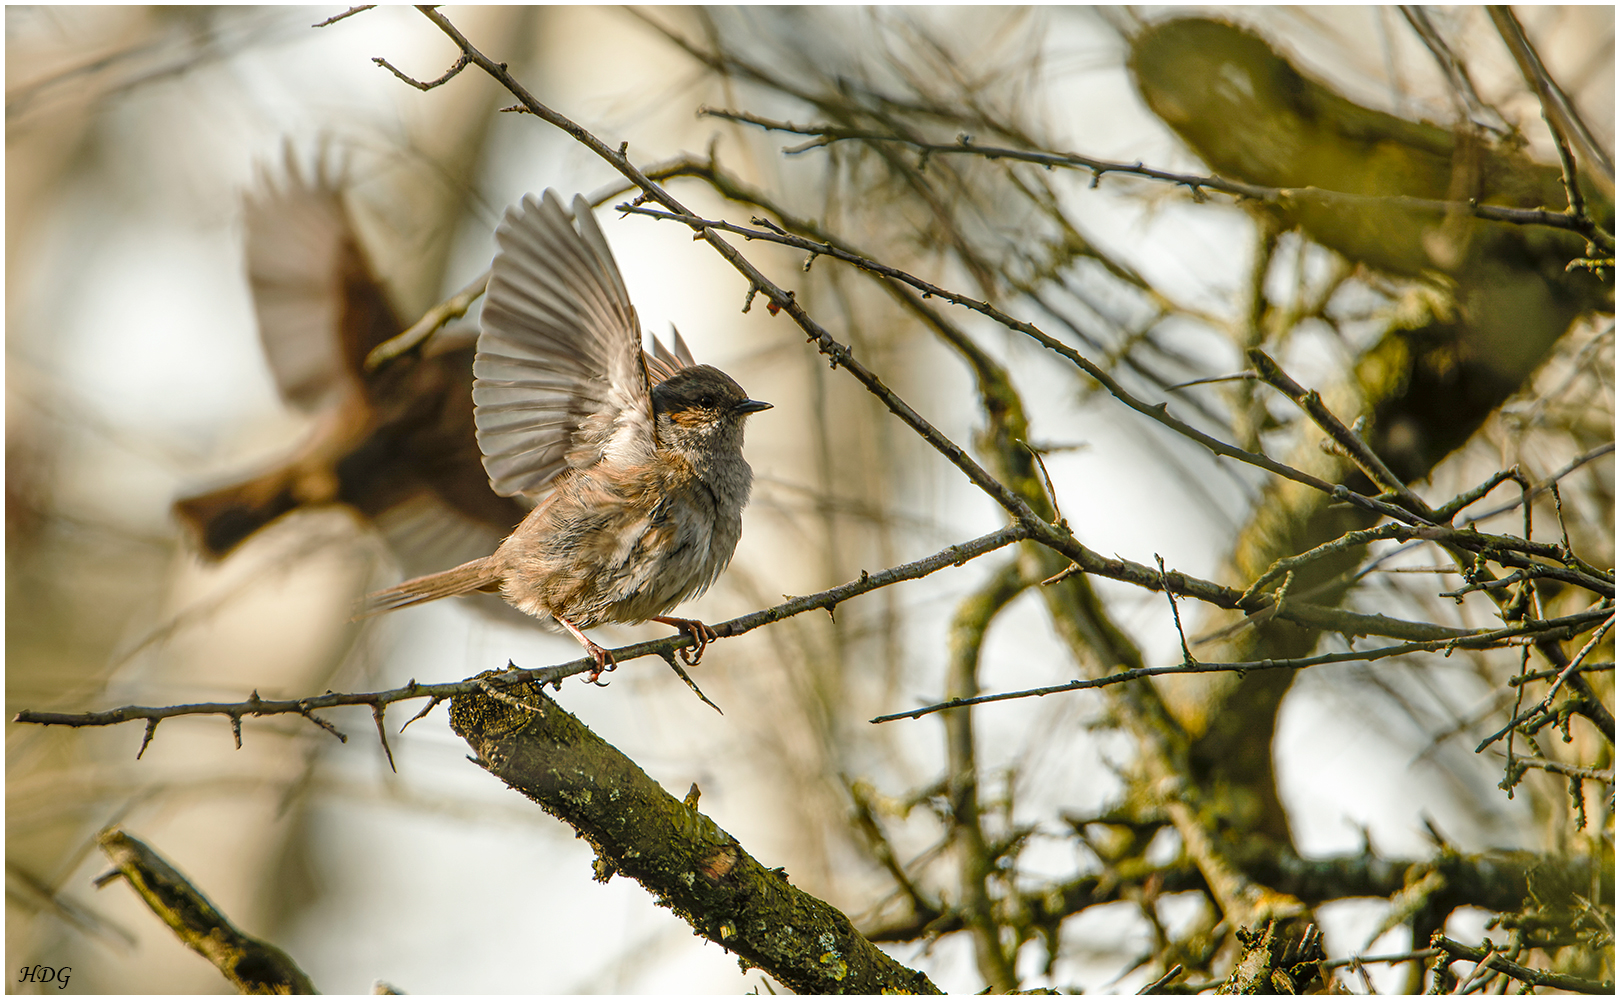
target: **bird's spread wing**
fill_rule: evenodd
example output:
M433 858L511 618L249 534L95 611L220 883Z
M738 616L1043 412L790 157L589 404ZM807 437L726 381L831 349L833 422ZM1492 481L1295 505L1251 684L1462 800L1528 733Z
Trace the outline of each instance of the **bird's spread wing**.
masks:
M380 283L374 278L343 206L338 184L317 164L306 177L289 148L284 175L278 184L266 176L258 194L248 200L245 211L246 261L261 341L278 388L286 402L308 412L342 399L352 400L365 391L360 365L367 352L400 329Z
M553 191L547 190L542 201L529 195L508 211L496 234L499 248L483 308L473 394L479 443L492 485L500 495L537 494L565 467L587 468L603 460L638 461L651 457L655 447L649 371L641 350L637 318L609 248L584 199L575 197L572 220Z

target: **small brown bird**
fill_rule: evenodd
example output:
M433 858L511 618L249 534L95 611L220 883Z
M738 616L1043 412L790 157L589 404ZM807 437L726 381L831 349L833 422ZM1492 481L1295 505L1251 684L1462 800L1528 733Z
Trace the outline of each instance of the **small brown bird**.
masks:
M261 343L284 402L321 418L302 447L279 466L232 485L178 500L174 509L208 558L222 559L258 530L295 510L332 504L347 505L380 530L409 573L444 569L491 548L527 516L528 506L491 491L475 438L471 339L440 334L423 351L376 372L365 371L364 358L403 327L360 242L339 185L322 164L302 170L290 149L278 182L267 176L245 206L246 261Z
M475 591L498 592L511 606L568 630L596 662L590 681L615 665L610 653L586 637L583 630L605 622L661 621L690 634L696 645L693 663L716 633L702 622L663 615L677 604L706 590L729 563L741 533L741 513L750 493L751 471L741 452L744 419L772 405L749 398L734 380L714 367L696 364L677 331L672 352L655 339L652 355L642 350L639 323L610 250L585 199L575 197L572 219L552 190L539 201L531 195L509 210L496 234L499 247L482 313L473 392L479 446L494 490L503 496L548 494L491 555L369 596L366 615Z

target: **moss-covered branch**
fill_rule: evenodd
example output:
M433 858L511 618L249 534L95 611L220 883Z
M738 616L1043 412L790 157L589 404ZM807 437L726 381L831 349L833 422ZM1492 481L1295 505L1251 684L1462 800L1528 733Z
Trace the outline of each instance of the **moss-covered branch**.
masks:
M860 934L841 911L791 885L786 871L767 868L747 853L737 841L695 807L671 796L625 755L600 738L531 683L506 688L499 699L481 691L457 696L450 706L451 727L471 745L481 766L574 828L597 851L596 873L602 881L620 873L638 881L700 933L799 993L884 993L935 994L940 992L925 975L900 965Z
M98 888L122 876L154 913L172 929L181 942L211 962L240 992L250 994L314 994L318 992L293 959L277 947L243 933L176 869L144 843L114 826L99 833L96 841L115 868L97 880Z

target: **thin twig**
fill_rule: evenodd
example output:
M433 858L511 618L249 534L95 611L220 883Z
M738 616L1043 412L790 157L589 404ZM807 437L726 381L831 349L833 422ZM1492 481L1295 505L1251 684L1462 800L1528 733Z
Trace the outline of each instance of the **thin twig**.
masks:
M375 372L392 361L418 348L447 323L465 314L475 300L485 292L492 272L487 270L447 299L433 306L415 323L402 332L378 345L365 358L364 367L367 372Z
M1368 661L1417 652L1496 648L1552 634L1577 634L1593 624L1600 617L1590 611L1557 619L1537 620L1501 629L1478 632L1452 639L1411 642L1365 650L1353 650L1296 658L1218 663L1209 662L1137 668L1094 679L1079 679L1056 685L947 701L907 711L875 717L870 722L877 723L916 718L953 708L1115 685L1146 677L1173 674L1217 672L1242 672L1279 669L1296 670L1330 663Z
M1338 419L1325 405L1316 390L1307 390L1292 378L1268 355L1258 347L1248 349L1247 354L1260 379L1288 396L1327 434L1376 485L1396 495L1407 508L1430 522L1435 521L1435 513L1393 473L1361 437Z
M1614 615L1611 613L1608 619L1596 630L1592 636L1565 668L1561 671L1543 701L1543 706L1550 706L1552 699L1590 653L1614 624Z
M1536 94L1555 133L1563 132L1572 137L1592 165L1608 183L1612 193L1615 176L1612 160L1581 118L1573 103L1553 79L1528 39L1511 8L1505 5L1487 5L1487 10L1527 83Z
M353 6L343 13L313 24L312 27L319 28L326 27L359 13L372 9L378 5L360 5Z
M1358 963L1396 964L1428 958L1444 953L1439 949L1432 948L1398 954L1375 956L1352 956L1342 959L1328 961L1321 963L1323 969L1328 970L1352 965Z
M1165 592L1169 601L1175 628L1177 632L1183 654L1183 664L1192 664L1196 662L1190 651L1179 613L1179 609L1173 592L1168 583L1163 558L1155 552L1155 559L1159 569Z
M1577 671L1581 659L1594 648L1597 642L1613 623L1614 614L1611 608L1601 606L1597 610L1605 616L1605 621L1596 635L1585 645L1577 656L1561 668L1557 676L1558 682L1548 696L1532 708L1514 716L1506 725L1480 742L1476 748L1475 753L1482 752L1494 743L1513 732L1516 728L1551 711L1552 696L1563 683L1579 677ZM1588 700L1587 693L1577 688L1578 698ZM1612 716L1609 716L1608 734L1612 742Z
M1339 500L1407 524L1426 525L1434 523L1432 511L1428 517L1400 505L1365 496L1277 462L1264 455L1248 452L1222 442L1169 415L1165 403L1149 405L1128 393L1111 376L1083 356L1028 323L1016 319L984 302L943 289L898 269L875 262L829 243L814 241L771 229L750 229L720 220L706 219L681 212L669 212L623 203L618 210L684 223L701 232L723 231L824 254L916 287L926 295L937 296L977 311L1018 332L1023 332L1068 359L1105 386L1119 401L1221 455L1234 458L1319 490ZM1502 553L1520 552L1564 562L1566 554L1557 547L1516 538L1436 527L1433 538L1474 551L1492 550L1496 559L1518 569L1531 565L1527 559ZM1008 499L1003 492L992 492L970 473L975 482L1031 527L1032 539L1073 557L1070 546L1081 547L1069 536L1038 518L1018 499ZM1538 566L1539 574L1588 589L1604 597L1613 597L1613 577L1584 567L1576 569ZM1428 512L1428 506L1402 485L1403 501ZM1363 446L1369 463L1383 464ZM969 467L952 457L965 472Z
M1167 403L1148 404L1128 392L1102 368L1032 324L1017 319L980 300L944 289L899 269L865 258L827 243L767 230L752 230L721 220L711 220L691 215L669 213L634 205L619 205L618 210L684 223L696 229L730 232L752 240L764 240L822 254L908 284L930 297L937 297L988 316L1000 324L1030 337L1082 369L1128 407L1199 443L1217 455L1231 458L1324 492L1376 514L1414 523L1420 518L1400 507L1361 495L1278 462L1262 454L1249 452L1220 441L1168 414Z
M1530 491L1530 500L1547 492L1553 484L1585 465L1603 456L1615 452L1615 443L1611 441L1590 449L1544 479ZM1521 497L1465 520L1464 527L1477 522L1509 512L1525 502L1525 497ZM1451 512L1452 516L1465 507L1482 498L1490 490L1482 486L1477 496L1473 495L1474 491L1460 495L1458 500L1472 496L1466 503ZM1491 489L1511 477L1511 469L1497 474L1487 481ZM1453 506L1449 503L1440 513Z
M445 74L435 80L426 82L419 81L402 72L382 57L374 57L372 61L376 64L388 70L401 80L415 88L424 92L442 85L456 76L470 64L472 60L464 53Z
M699 113L774 130L821 137L823 141L797 149L801 152L837 141L856 140L875 143L900 143L930 154L968 154L990 159L1011 159L1053 167L1079 168L1092 172L1094 181L1111 172L1167 182L1187 188L1196 197L1206 191L1215 191L1288 209L1303 201L1318 200L1342 209L1387 206L1448 216L1460 212L1488 221L1562 229L1586 236L1606 237L1590 220L1544 209L1517 208L1466 201L1358 194L1312 187L1276 188L1236 181L1216 175L1194 175L1145 166L1140 162L1110 161L1074 153L1058 153L982 145L974 142L930 143L901 136L828 125L796 125L742 113L702 107ZM1608 238L1607 248L1613 249L1612 238Z
M1614 994L1614 983L1607 981L1599 982L1562 974L1530 969L1492 953L1495 949L1494 945L1489 949L1476 949L1452 940L1437 932L1430 941L1433 947L1444 952L1452 960L1461 960L1487 964L1494 970L1531 985L1589 994Z
M1612 785L1616 783L1613 769L1602 769L1569 764L1538 757L1520 757L1511 758L1511 763L1525 767L1530 767L1578 778L1597 781Z

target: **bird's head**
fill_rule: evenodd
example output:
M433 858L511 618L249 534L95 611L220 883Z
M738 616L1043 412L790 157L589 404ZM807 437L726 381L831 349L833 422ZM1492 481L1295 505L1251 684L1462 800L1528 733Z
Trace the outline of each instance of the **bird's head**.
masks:
M718 369L708 365L696 365L682 368L669 378L653 386L651 396L660 441L667 447L673 447L693 457L740 453L743 437L743 422L749 414L771 408L772 404L751 399L733 379Z

